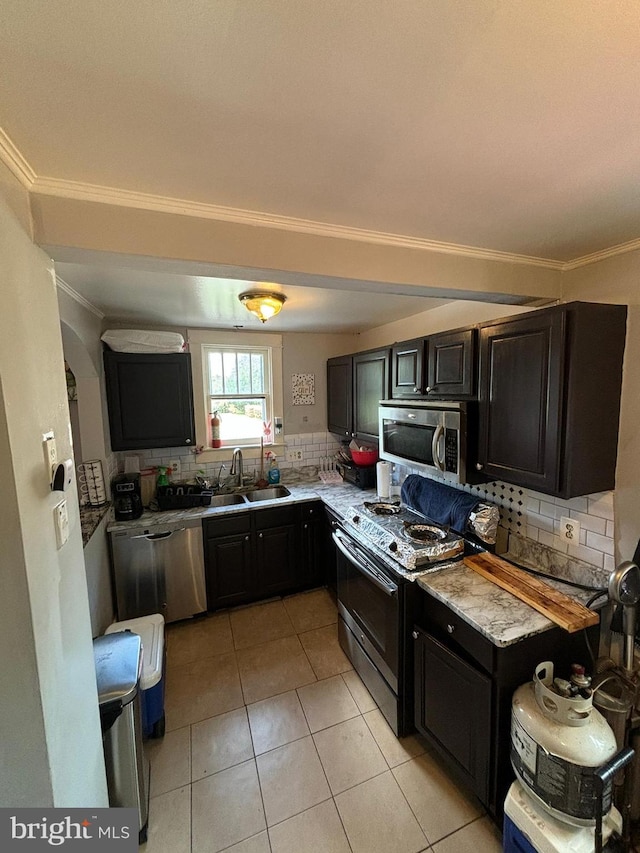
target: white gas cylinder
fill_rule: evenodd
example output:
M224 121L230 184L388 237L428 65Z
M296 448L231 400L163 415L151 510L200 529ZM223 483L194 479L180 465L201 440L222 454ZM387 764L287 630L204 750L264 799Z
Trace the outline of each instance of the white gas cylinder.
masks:
M590 691L583 691L584 695L562 696L553 689L553 663L547 660L536 667L533 681L519 687L514 694L512 704L511 739L511 762L516 775L533 798L547 811L559 819L578 826L594 825L595 821L595 803L594 772L616 754L617 750L615 735L606 720L592 704ZM612 786L610 782L605 788L603 799L603 816L611 809Z

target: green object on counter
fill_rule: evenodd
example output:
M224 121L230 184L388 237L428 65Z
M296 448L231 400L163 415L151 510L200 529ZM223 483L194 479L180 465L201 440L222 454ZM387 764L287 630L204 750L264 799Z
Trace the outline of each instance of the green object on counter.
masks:
M158 466L157 470L158 474L156 484L158 486L169 486L169 481L167 475L168 468L164 466Z

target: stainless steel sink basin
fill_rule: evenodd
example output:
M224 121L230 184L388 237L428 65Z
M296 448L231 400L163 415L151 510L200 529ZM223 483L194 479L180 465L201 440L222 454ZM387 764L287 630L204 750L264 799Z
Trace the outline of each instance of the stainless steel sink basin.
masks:
M245 504L245 501L242 495L236 494L220 494L211 496L211 502L208 508L217 508Z
M289 496L291 494L287 488L283 486L275 486L248 492L245 496L249 502L254 502L270 500L282 498Z

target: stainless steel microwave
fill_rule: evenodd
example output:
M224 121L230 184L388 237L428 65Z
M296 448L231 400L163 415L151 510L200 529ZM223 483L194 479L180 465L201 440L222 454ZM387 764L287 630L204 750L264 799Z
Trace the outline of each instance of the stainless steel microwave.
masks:
M381 459L411 467L419 471L437 476L451 483L462 484L474 479L468 466L468 431L472 424L468 417L468 405L463 402L444 402L412 401L405 404L398 400L380 401L379 408L379 455Z

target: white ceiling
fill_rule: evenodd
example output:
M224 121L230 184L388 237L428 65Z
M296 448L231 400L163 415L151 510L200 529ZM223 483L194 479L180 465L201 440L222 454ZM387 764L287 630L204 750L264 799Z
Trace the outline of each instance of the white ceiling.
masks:
M2 0L0 38L0 124L37 176L307 220L566 262L640 238L640 6L636 0L531 0L525 4L507 0L171 0ZM221 309L229 323L237 317L234 286L190 280L172 282L160 301L192 311ZM85 277L63 270L71 285L108 312L114 297L123 315L138 316L150 304L125 293L118 270L99 281L90 268ZM227 287L226 296L216 303L215 291ZM328 303L316 303L324 318ZM142 277L134 286L144 292ZM321 287L311 292L320 301Z

